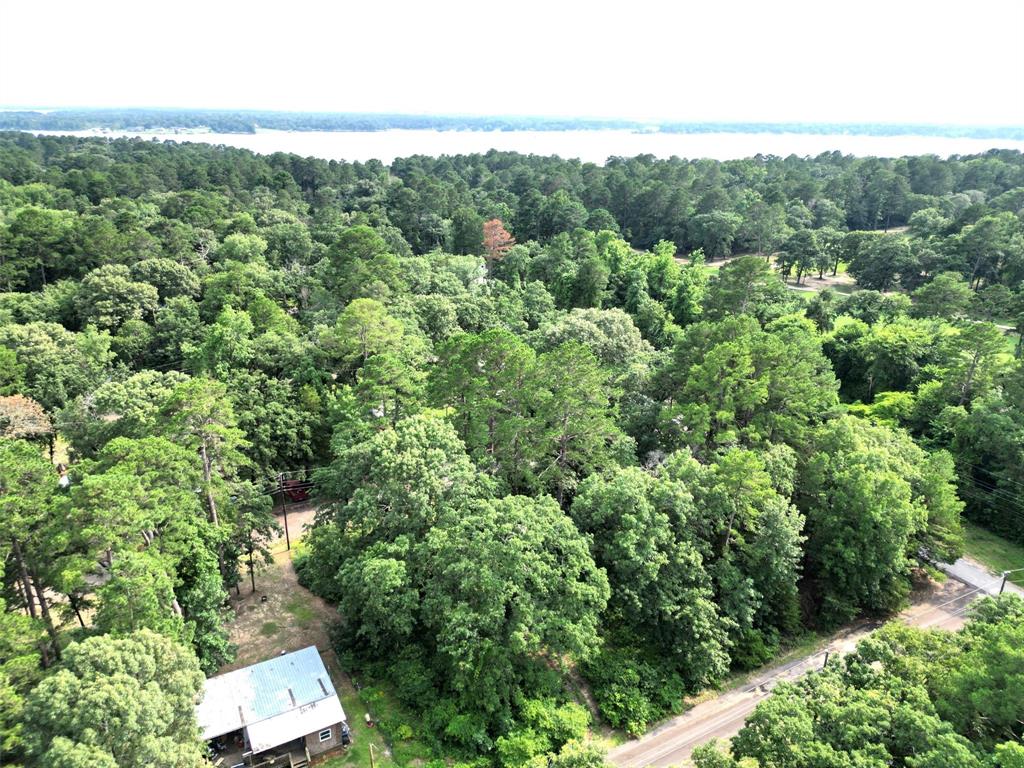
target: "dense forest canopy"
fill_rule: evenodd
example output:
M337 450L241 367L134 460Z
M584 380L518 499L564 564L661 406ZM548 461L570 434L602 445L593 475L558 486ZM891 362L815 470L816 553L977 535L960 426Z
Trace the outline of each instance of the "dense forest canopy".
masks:
M281 472L313 472L321 509L294 563L303 583L339 608L333 640L346 665L389 686L439 756L499 766L600 763L580 742L592 715L568 694L570 677L586 681L601 719L632 734L682 705L684 696L770 660L789 637L898 609L929 561L954 561L962 551L962 512L1008 538L1024 542L1024 375L1018 358L1024 314L1024 155L1007 150L954 158L757 157L730 162L613 158L605 165L508 153L347 163L202 145L4 134L0 134L0 667L0 738L6 758L29 765L194 765L203 762L184 704L233 653L224 628L226 593L258 567L277 528L269 497ZM928 740L980 761L1006 737L986 707L961 698L926 711ZM806 685L896 696L894 680L851 663ZM97 729L116 715L81 691L127 691L132 728ZM967 634L954 641L964 674L1000 665ZM788 283L846 270L861 290L805 292ZM909 701L969 685L955 676L933 681L924 670ZM1019 610L1011 607L991 632L1019 633ZM735 757L758 758L759 742L750 736ZM70 467L60 483L53 459L63 451Z
M206 129L222 133L251 133L258 129L305 131L375 131L395 129L412 130L532 131L609 130L658 131L666 133L775 133L844 134L872 136L937 136L955 138L1024 140L1024 129L1019 126L941 125L918 123L710 122L642 121L620 119L566 118L503 115L483 116L457 115L423 115L382 113L292 112L261 110L204 110L163 108L77 109L62 108L51 110L13 109L0 111L0 130L78 130L98 128L115 130Z

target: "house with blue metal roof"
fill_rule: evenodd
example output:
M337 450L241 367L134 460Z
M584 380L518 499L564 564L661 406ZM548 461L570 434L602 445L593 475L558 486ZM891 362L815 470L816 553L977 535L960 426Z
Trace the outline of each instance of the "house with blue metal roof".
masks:
M210 742L215 764L225 768L265 766L303 768L313 756L347 743L349 733L344 712L330 677L316 648L311 646L206 680L202 699L195 709L204 740Z

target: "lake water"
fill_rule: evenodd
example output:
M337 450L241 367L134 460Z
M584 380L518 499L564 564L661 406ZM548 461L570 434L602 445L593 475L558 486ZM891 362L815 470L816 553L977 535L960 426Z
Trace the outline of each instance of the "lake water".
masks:
M601 164L610 156L630 157L647 153L664 159L672 156L726 160L762 155L814 155L834 150L857 156L897 157L906 155L935 154L941 156L981 153L993 148L1024 149L1024 141L914 136L883 137L879 136L747 133L688 134L639 133L613 130L589 130L554 132L530 131L448 131L398 129L374 132L264 131L248 134L99 131L36 131L40 134L113 137L136 136L146 139L201 142L245 148L261 154L284 152L327 159L355 161L379 160L388 164L394 159L418 154L431 156L483 153L491 149L575 158Z

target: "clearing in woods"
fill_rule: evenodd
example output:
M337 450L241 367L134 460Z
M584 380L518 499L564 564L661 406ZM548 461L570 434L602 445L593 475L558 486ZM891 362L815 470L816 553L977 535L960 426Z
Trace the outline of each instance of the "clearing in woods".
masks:
M322 768L369 768L371 764L369 749L373 744L375 768L391 768L397 765L418 765L423 761L416 759L395 759L380 727L368 727L365 720L367 709L350 676L341 668L329 641L328 630L338 614L333 607L300 585L291 560L296 542L301 540L304 526L312 521L315 511L312 505L289 505L288 521L293 551L287 551L283 534L273 543L274 563L256 574L256 591L252 593L247 573L240 584L241 594L231 596L231 605L236 617L228 624L230 642L237 647L237 658L219 671L225 672L311 645L317 647L331 676L352 730L353 744L348 749L329 756L321 764ZM408 744L399 744L399 758L422 749L410 750Z

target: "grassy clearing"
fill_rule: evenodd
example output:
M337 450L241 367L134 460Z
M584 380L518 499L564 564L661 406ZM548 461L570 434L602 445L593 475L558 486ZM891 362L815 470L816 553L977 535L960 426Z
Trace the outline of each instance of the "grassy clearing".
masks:
M422 727L418 717L404 709L395 698L386 685L377 683L360 688L358 696L363 707L370 712L377 724L377 731L390 742L393 760L399 766L418 766L432 759L433 755L429 747L415 737L417 729Z
M298 596L284 604L284 608L293 618L296 624L301 628L307 627L313 622L316 617L315 611L310 606L303 598Z
M367 726L365 717L368 710L362 698L361 693L356 690L350 678L341 671L332 653L326 661L351 729L354 742L347 750L332 756L320 765L329 768L371 768L370 748L372 744L374 752L373 768L391 768L395 766L407 766L409 762L398 759L389 747L384 730L380 726L379 716L376 710L371 710L371 715L377 724L373 727Z
M964 525L965 541L965 554L997 572L1019 568L1024 568L1024 546L1003 538L973 523L965 521ZM1024 571L1010 575L1010 580L1019 585L1024 587Z
M416 722L403 714L392 700L384 694L367 702L365 691L358 691L350 677L340 665L331 646L327 630L337 615L334 608L298 584L290 555L282 546L273 563L257 576L257 593L243 592L232 600L235 616L228 626L231 641L238 647L238 658L224 670L237 668L276 656L282 651L293 651L313 644L318 648L343 706L352 734L353 744L347 749L332 755L317 765L332 768L371 768L370 745L374 748L373 768L417 768L432 757L430 750L414 738L398 738L408 733L400 725ZM367 726L365 716L368 708L376 724L372 727Z

